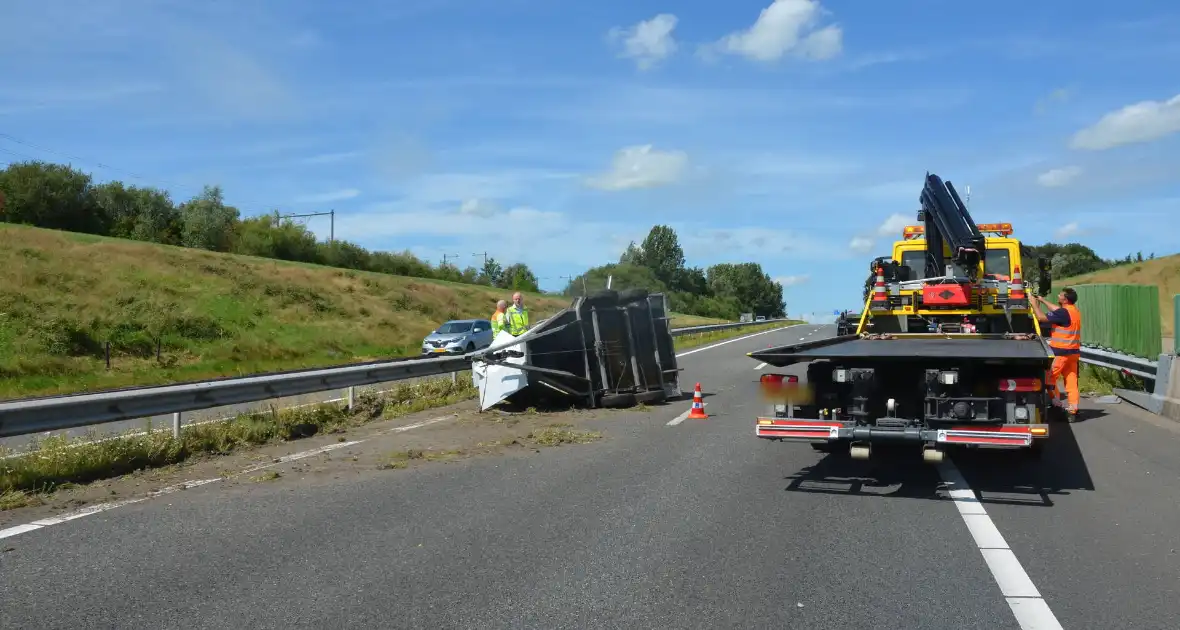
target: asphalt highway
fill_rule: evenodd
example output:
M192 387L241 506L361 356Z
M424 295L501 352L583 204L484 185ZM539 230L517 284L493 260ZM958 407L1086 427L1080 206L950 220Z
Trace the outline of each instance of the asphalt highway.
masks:
M597 628L1002 629L1021 628L1173 629L1180 626L1180 425L1119 406L1088 405L1086 419L1075 425L1054 425L1054 439L1040 461L1013 454L964 453L943 469L923 464L915 452L876 453L870 463L817 453L806 445L766 442L753 437L753 417L764 409L757 397L758 366L745 352L834 333L834 327L800 326L685 354L681 383L702 382L710 419L676 422L686 403L621 415L601 424L608 438L592 444L549 449L527 456L486 457L368 477L194 488L0 540L0 628Z

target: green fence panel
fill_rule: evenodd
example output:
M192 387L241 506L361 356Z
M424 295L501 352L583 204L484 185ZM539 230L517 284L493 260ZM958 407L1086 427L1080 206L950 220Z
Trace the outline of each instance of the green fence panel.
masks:
M1078 307L1083 316L1082 339L1084 345L1100 348L1149 359L1156 359L1160 353L1162 334L1160 318L1159 291L1157 286L1121 284L1091 284L1074 286L1078 296ZM1062 287L1057 287L1053 290L1055 294Z

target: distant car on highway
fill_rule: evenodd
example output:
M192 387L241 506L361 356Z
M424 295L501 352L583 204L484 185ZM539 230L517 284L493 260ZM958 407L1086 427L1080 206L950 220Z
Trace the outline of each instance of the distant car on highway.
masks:
M756 317L755 321L758 322L762 322L767 320L766 316L761 316L761 315Z
M492 328L490 320L473 319L469 320L454 320L444 323L437 329L425 337L422 343L422 354L426 355L443 354L461 354L490 346L493 339Z

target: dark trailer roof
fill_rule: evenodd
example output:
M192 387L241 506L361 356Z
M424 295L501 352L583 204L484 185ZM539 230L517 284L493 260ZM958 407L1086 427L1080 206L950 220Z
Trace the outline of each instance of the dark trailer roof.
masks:
M783 367L797 363L821 359L845 361L856 361L886 359L900 361L959 360L984 360L1044 363L1047 367L1052 358L1051 351L1043 339L1006 339L1000 336L897 335L887 339L861 338L855 335L845 335L806 343L758 350L748 355L752 358L776 367Z

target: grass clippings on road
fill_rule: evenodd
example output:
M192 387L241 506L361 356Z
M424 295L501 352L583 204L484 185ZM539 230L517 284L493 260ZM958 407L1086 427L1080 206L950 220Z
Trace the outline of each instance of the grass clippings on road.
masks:
M0 497L4 497L0 505L21 503L21 496L50 493L68 484L81 484L125 474L142 469L163 467L206 456L217 456L274 442L295 440L321 434L340 432L376 420L396 418L415 412L446 406L473 398L476 393L468 371L453 381L449 376L395 387L387 392L358 394L351 412L340 402L250 414L185 427L177 440L169 430L155 430L110 439L51 437L35 443L28 453L19 455L0 450Z

